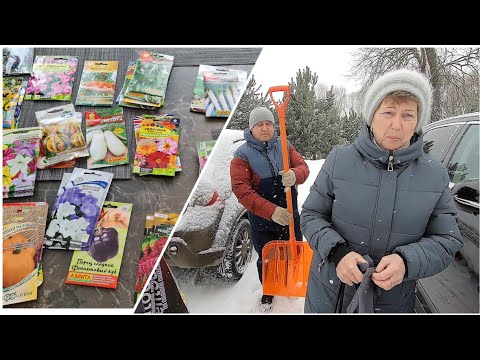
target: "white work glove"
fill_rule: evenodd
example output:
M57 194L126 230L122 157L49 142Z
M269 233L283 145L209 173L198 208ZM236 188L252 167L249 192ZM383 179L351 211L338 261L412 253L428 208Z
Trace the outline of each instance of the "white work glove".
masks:
M282 207L277 206L274 211L271 217L272 221L273 221L283 226L287 226L289 224L291 217L291 215L288 210Z
M296 177L295 172L291 169L289 169L285 174L284 171L280 171L279 174L280 175L282 176L282 183L285 187L289 187L294 186L296 181Z

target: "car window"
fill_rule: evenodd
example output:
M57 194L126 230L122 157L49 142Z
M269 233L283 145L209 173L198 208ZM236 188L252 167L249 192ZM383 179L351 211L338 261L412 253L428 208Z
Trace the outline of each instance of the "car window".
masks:
M424 152L439 160L440 160L445 149L459 126L458 124L456 125L450 125L434 128L429 130L424 133Z
M451 158L447 165L447 169L451 180L454 183L464 180L479 179L479 125L474 124L469 126L466 132L465 132L453 153Z

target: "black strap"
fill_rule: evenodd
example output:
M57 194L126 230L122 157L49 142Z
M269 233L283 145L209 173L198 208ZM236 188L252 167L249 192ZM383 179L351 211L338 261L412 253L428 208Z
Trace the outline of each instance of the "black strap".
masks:
M344 283L340 281L340 287L338 292L337 295L334 311L334 313L340 313L342 312L343 300L345 287L345 283Z
M358 263L359 270L365 275L364 280L356 289L357 290L352 301L347 308L347 312L351 313L358 309L360 313L361 312L369 312L373 313L373 305L374 301L373 294L372 290L368 291L367 295L367 301L363 298L359 302L359 295L362 294L358 291L364 292L364 288L368 288L373 287L373 283L370 278L375 269L373 261L369 255L363 255L364 259L367 260L368 264L364 263ZM334 313L342 313L343 302L344 298L345 287L345 283L340 281L340 286L338 291L334 309ZM361 303L361 306L359 307L358 303Z

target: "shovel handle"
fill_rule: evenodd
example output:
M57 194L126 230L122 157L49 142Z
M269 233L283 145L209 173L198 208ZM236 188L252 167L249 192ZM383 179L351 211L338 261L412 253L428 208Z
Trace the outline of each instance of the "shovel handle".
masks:
M283 169L285 173L289 170L289 156L286 131L286 124L285 120L286 114L286 109L290 96L290 90L288 84L283 86L278 86L270 87L268 91L271 99L277 111L279 117L280 133L282 153ZM289 225L289 237L291 253L291 258L296 259L295 244L295 236L293 214L293 205L291 191L291 187L286 191L287 209L292 216ZM285 92L285 98L282 104L277 103L272 95L276 92Z
M290 96L290 91L289 86L285 85L286 86L276 86L270 87L268 91L270 95L270 97L276 109L279 116L279 118L283 118L283 123L285 126L285 121L286 107L288 103ZM275 100L272 94L276 92L282 92L286 93L286 97L283 103L281 104L275 101Z

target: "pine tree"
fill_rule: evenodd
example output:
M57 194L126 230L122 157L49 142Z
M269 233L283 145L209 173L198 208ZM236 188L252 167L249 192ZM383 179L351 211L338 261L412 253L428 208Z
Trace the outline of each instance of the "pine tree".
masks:
M341 134L342 132L339 113L341 112L335 105L335 90L333 86L325 93L325 99L318 99L319 109L319 121L316 127L316 131L320 140L316 143L316 159L326 158L326 157L335 145L342 144L344 143Z
M259 106L263 106L271 108L272 104L270 99L268 98L268 94L263 95L260 91L261 84L256 88L256 82L253 75L252 76L246 87L246 89L241 98L233 115L232 116L228 126L229 129L243 130L249 126L249 115L251 111L255 108Z
M350 108L348 114L340 118L341 128L341 136L345 144L352 144L357 137L363 125L363 118L352 108Z
M288 139L302 156L307 159L316 159L317 150L316 146L319 140L316 127L318 123L317 99L315 93L315 87L318 78L316 74L311 72L308 66L303 70L299 70L296 75L296 79L289 82L290 92L290 99L287 108L286 118Z

